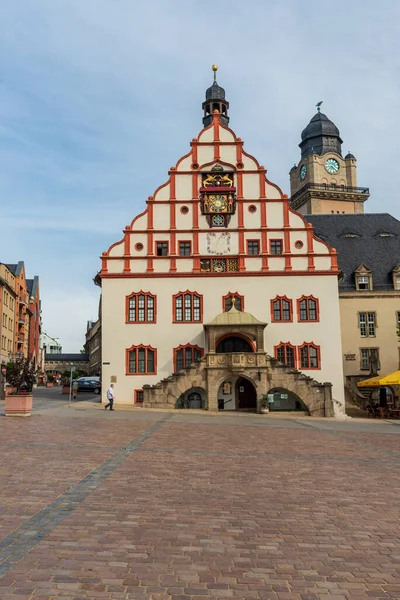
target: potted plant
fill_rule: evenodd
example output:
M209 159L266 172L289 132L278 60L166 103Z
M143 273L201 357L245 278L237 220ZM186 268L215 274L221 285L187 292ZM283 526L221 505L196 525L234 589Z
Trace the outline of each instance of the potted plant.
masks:
M54 375L50 373L50 374L47 375L47 380L46 387L51 388L53 387L54 379Z
M33 399L32 392L33 385L36 381L36 369L34 364L29 358L18 358L16 361L7 365L6 376L7 382L13 390L10 394L6 396L5 407L5 412L6 416L31 416Z
M268 396L269 395L265 394L261 396L259 404L260 412L260 413L265 414L269 413L269 401Z

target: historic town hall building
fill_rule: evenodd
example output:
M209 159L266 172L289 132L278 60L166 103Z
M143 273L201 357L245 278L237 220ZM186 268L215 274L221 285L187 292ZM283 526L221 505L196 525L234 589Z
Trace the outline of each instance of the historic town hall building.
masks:
M214 66L214 83L206 92L202 132L191 141L191 150L169 169L169 178L147 199L147 208L124 229L123 238L102 255L101 281L102 289L102 379L105 390L109 382L115 381L116 403L142 403L150 407L178 407L233 410L256 410L267 395L272 410L308 409L314 415L344 415L342 359L337 278L339 274L336 251L314 236L312 226L290 207L289 199L266 175L266 168L244 150L243 141L229 128L228 103L223 89L216 83Z

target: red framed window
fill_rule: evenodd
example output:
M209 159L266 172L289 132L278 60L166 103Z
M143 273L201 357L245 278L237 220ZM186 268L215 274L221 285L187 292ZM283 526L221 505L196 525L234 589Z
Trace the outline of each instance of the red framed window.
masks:
M284 364L290 367L294 368L296 365L296 348L289 343L282 343L274 347L274 354L275 358Z
M270 254L273 255L282 255L283 253L283 241L280 239L271 239L270 242Z
M144 400L144 394L143 389L136 389L138 390L134 390L134 403L137 404L142 404Z
M293 318L292 301L285 296L277 296L275 299L271 300L271 318L272 322L292 322Z
M202 296L194 292L187 291L185 292L180 292L173 296L173 317L175 323L191 323L202 322Z
M166 241L159 241L161 242L156 242L156 256L168 256L169 252L169 243Z
M315 322L319 321L319 300L311 296L303 296L297 300L297 305L298 321L305 322Z
M126 323L156 323L156 296L155 296L148 292L141 291L137 293L133 293L126 298Z
M312 369L320 369L320 347L312 343L305 343L299 347L299 367L301 370Z
M198 345L185 344L187 345L182 345L174 349L174 372L176 373L195 362L199 360L204 354L204 349L197 346Z
M247 254L250 255L259 255L260 253L260 244L259 240L247 240Z
M236 292L234 293L229 293L222 298L222 308L223 312L227 312L231 309L234 301L235 308L239 311L244 311L244 297Z
M191 242L189 241L179 241L179 255L182 256L190 256L191 254Z
M126 350L126 375L141 375L156 374L157 370L156 364L157 350L149 346L139 345L141 346L132 346Z

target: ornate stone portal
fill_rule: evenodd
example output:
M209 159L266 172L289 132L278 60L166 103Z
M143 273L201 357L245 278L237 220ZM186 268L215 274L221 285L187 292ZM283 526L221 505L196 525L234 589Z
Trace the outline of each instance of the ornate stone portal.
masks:
M233 305L230 311L221 314L204 326L208 351L200 361L165 379L155 386L144 386L144 406L156 408L191 408L189 397L196 393L196 403L201 396L201 408L214 411L225 408L223 393L228 398L229 408L235 410L252 410L259 413L261 397L277 390L282 390L295 396L304 404L310 414L316 416L334 416L331 383L319 383L301 372L286 366L267 355L264 348L264 330L267 324L257 320L252 314L239 311ZM179 398L183 404L178 405Z

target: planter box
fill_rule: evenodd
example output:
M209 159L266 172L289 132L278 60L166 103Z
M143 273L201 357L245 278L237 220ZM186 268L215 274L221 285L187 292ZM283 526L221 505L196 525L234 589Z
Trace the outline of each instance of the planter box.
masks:
M15 388L8 386L6 388L6 396L10 396L8 395L13 394L16 392L16 388Z
M67 385L63 385L62 388L62 394L67 394L69 395L70 390L70 386L69 384Z
M5 406L5 416L19 416L23 417L27 416L31 416L32 412L33 397L32 394L27 394L23 395L10 395L6 397Z
M53 386L53 382L47 382L46 387L48 388L52 388Z

